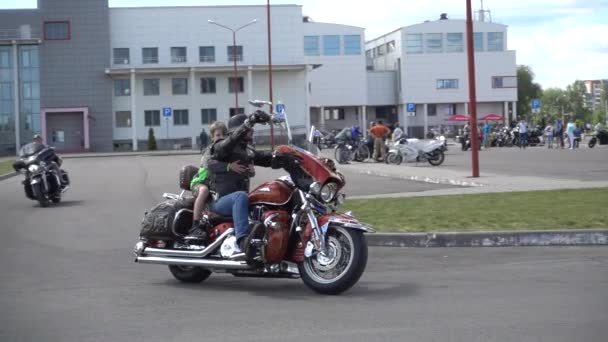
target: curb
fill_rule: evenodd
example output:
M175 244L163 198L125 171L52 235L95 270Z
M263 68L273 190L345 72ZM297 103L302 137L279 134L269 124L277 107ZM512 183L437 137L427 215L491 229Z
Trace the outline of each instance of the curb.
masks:
M366 234L368 246L391 247L509 247L532 246L569 246L592 245L608 245L608 229L587 229L583 230L553 230L549 231L483 232L470 232L422 233L388 233Z
M485 184L479 183L472 181L465 181L452 179L440 178L435 178L424 176L417 176L399 175L381 172L376 171L364 170L355 170L359 173L383 177L396 178L429 183L451 185L465 187L479 187L486 186Z
M13 173L9 173L2 175L0 175L0 181L10 178L17 175L19 173L15 172L11 172Z

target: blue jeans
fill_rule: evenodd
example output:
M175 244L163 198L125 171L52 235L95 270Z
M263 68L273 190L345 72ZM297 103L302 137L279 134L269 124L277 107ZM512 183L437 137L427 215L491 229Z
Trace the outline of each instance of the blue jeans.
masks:
M250 233L248 215L249 206L247 193L243 191L238 191L222 197L210 204L210 209L219 214L226 216L232 216L234 221L236 238L246 237Z

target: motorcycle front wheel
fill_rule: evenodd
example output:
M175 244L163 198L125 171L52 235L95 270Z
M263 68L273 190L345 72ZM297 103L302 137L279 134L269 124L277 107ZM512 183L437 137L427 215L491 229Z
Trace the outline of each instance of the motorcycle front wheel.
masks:
M48 198L45 196L43 184L39 183L34 186L34 192L36 199L39 203L41 207L48 207L50 203Z
M597 141L597 139L598 138L594 137L589 141L588 146L589 148L593 148L595 145Z
M326 234L327 254L323 255L319 253L306 259L298 265L301 277L306 286L318 293L330 295L337 295L351 288L359 279L363 273L366 267L368 252L366 239L362 232L343 228L339 226L329 227Z

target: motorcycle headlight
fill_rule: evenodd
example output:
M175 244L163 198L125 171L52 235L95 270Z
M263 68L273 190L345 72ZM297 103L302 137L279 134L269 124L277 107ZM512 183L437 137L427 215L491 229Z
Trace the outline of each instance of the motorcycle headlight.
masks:
M319 195L322 201L327 203L329 202L335 197L337 189L337 185L331 182L326 184L321 188L320 193Z
M33 164L28 167L28 170L33 173L38 171L39 167L38 165L34 164Z
M321 184L318 182L313 182L310 186L309 190L312 194L317 195L319 195L321 190Z

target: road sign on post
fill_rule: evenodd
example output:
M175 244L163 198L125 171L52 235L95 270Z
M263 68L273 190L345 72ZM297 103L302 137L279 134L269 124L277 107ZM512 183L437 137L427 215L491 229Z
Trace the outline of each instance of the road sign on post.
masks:
M539 113L540 111L541 103L540 99L533 99L531 103L532 112L535 113Z
M162 112L163 113L163 117L167 120L169 120L171 118L172 114L172 108L170 107L163 107Z
M406 106L406 111L408 116L416 116L416 104L414 103L407 103Z
M278 116L280 119L284 119L285 117L285 105L280 102L279 101L276 105L276 112Z

